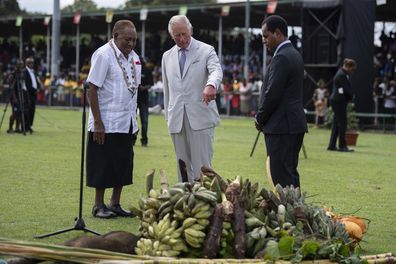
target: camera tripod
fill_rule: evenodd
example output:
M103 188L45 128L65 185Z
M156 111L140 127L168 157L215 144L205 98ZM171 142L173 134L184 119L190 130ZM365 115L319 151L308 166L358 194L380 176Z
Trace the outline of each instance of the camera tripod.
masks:
M84 165L84 159L85 135L86 113L86 91L87 89L86 84L84 84L83 101L82 127L82 134L81 155L81 159L80 182L79 205L79 213L77 217L75 219L75 225L72 227L46 234L35 236L35 238L43 238L52 236L64 233L75 230L79 230L92 233L96 235L101 235L95 231L91 230L87 228L84 221L82 217L82 213L83 191L83 187Z
M27 131L26 123L27 121L30 125L29 114L29 100L28 95L26 99L24 93L22 86L21 88L21 75L22 73L17 71L15 75L15 80L17 95L17 100L19 104L19 108L20 116L19 118L18 113L14 113L14 109L12 115L16 114L15 115L16 127L18 128L19 121L21 121L23 135L26 135L26 129ZM14 93L14 83L11 87L10 93L6 103L0 124L0 132L5 117L8 106L10 103L13 97ZM27 109L25 108L26 104L27 102Z

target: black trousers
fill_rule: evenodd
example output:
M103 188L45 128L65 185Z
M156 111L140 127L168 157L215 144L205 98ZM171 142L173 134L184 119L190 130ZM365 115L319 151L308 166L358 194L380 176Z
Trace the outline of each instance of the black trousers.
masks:
M29 94L29 123L27 127L29 129L33 126L34 116L35 116L36 104L36 95L35 93L33 94Z
M334 114L333 125L332 123L332 128L329 145L328 147L330 148L334 148L336 147L337 139L338 137L338 144L339 148L343 148L347 147L345 139L345 134L347 126L347 115L346 110L347 106L347 102L337 102L331 101L331 106L333 110Z
M148 107L148 103L144 102L144 103L139 102L138 105L140 117L141 125L141 143L144 145L148 143L148 139L147 135L148 129L148 120L149 116Z
M283 188L289 185L293 185L295 187L300 187L299 174L297 170L299 154L302 146L304 135L306 133L301 133L297 134L265 134L265 141L266 145L267 153L270 159L270 170L273 182L275 186L279 183Z

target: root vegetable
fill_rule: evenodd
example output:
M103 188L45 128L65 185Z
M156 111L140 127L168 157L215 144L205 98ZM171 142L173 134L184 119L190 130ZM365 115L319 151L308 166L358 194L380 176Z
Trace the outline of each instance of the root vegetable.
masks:
M350 237L358 241L360 241L361 240L363 236L363 232L359 225L353 222L345 220L341 220L342 223L344 224L346 232L347 232Z

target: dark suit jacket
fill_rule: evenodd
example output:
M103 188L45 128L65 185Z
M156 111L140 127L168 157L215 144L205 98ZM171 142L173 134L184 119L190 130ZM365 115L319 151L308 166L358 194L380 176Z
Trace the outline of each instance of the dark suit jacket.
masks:
M256 121L262 129L265 134L292 134L303 133L307 131L307 124L303 106L303 92L304 64L300 53L289 43L282 46L278 51L269 64L261 90L260 101L258 112L256 116Z
M337 72L334 78L333 83L333 87L332 92L330 98L330 100L335 102L346 103L351 100L352 100L353 96L353 93L351 85L346 73L341 67Z
M32 80L30 75L27 69L25 67L24 71L25 79L25 84L30 96L35 96L37 91L40 87L38 86L40 85L37 80L37 76L35 72L34 73L34 74L36 78L37 86L37 90L32 87Z

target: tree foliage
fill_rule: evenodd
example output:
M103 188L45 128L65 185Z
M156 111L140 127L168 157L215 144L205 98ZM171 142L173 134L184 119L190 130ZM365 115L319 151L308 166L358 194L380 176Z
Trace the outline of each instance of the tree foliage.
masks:
M127 0L125 3L125 9L133 8L141 6L145 6L162 5L184 5L196 3L214 3L217 1L213 0L198 0L194 1L188 0Z
M17 14L22 13L22 10L21 10L17 1L18 0L0 0L0 15L6 15Z
M75 0L73 4L66 6L61 10L63 12L70 13L78 11L88 11L86 12L98 11L98 8L96 3L92 0Z

